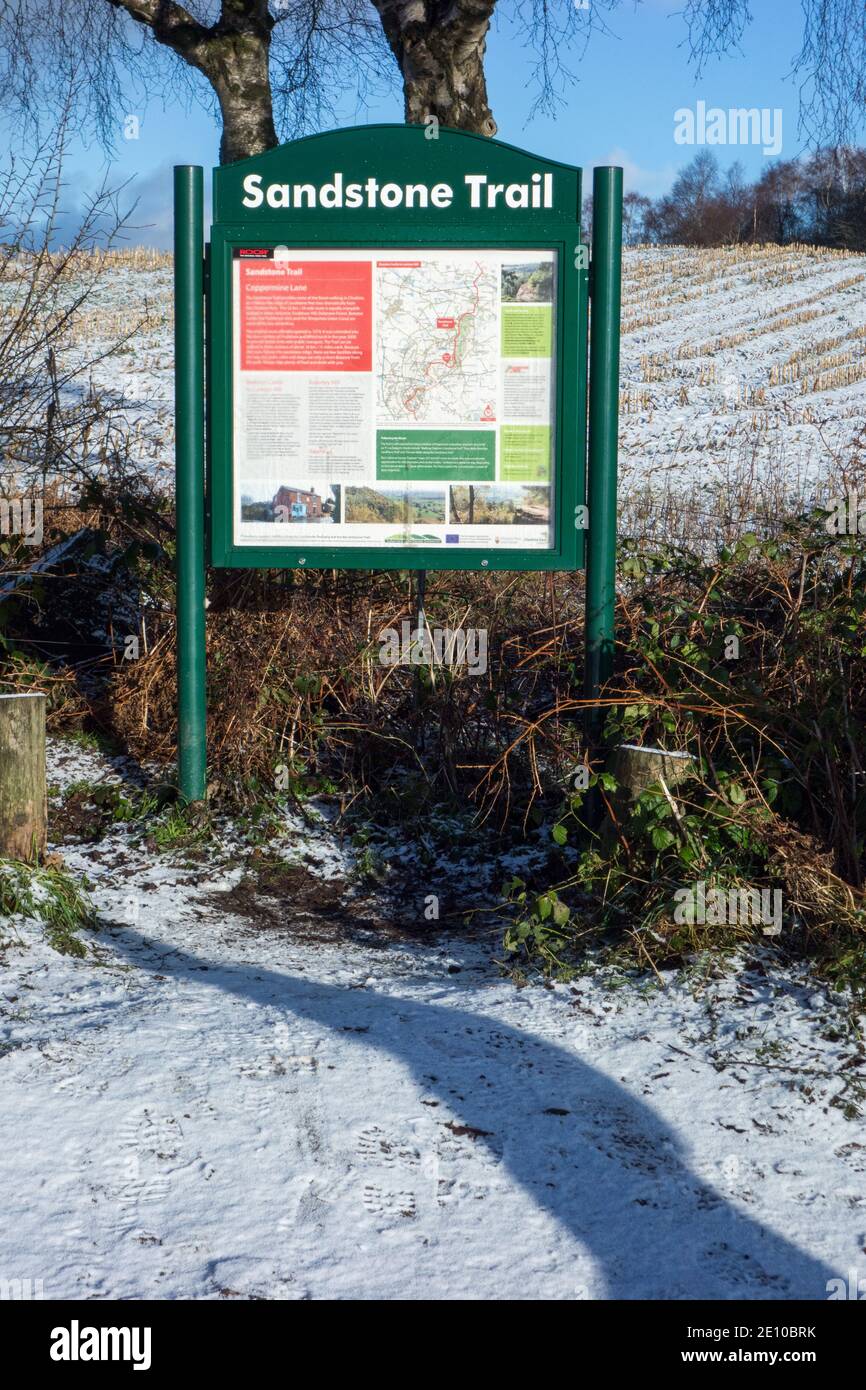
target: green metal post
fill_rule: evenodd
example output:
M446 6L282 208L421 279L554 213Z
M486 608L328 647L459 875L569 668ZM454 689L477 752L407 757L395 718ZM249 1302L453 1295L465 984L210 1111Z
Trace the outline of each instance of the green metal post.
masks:
M617 471L622 235L622 168L601 167L594 169L591 273L588 480L587 501L588 513L586 597L586 647L585 696L595 701L613 669L617 522ZM604 722L603 710L597 705L588 710L587 730L590 741L597 741Z
M176 587L178 747L178 785L181 799L188 802L203 800L206 793L206 765L204 479L203 169L199 166L182 165L174 167L174 251L176 482Z

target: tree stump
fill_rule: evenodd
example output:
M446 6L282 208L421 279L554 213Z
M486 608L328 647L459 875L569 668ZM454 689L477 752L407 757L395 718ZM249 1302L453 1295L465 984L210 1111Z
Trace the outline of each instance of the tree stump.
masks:
M47 829L46 767L45 750L46 698L42 693L0 694L0 857L32 862L45 852Z
M625 744L613 749L607 768L617 780L617 789L612 795L611 806L618 823L627 818L631 802L650 786L661 781L669 794L676 785L694 774L694 764L691 754L684 752L673 752L656 748ZM603 824L602 841L607 848L616 840L616 826L608 816Z

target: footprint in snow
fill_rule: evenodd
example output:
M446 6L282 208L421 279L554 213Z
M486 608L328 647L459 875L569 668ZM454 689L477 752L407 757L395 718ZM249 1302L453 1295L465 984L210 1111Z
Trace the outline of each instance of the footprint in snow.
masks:
M389 1169L399 1165L411 1167L417 1166L422 1156L413 1142L396 1139L375 1125L361 1131L357 1136L356 1150L360 1159L368 1164L373 1163Z
M364 1206L370 1214L391 1224L395 1224L407 1219L415 1219L417 1212L415 1195L411 1192L398 1192L386 1191L368 1184L363 1191Z

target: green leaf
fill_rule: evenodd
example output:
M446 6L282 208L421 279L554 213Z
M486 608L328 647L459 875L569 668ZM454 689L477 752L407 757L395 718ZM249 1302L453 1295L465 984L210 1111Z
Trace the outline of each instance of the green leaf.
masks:
M672 832L661 826L654 826L650 836L653 847L658 851L662 851L668 848L675 843L675 837Z
M517 876L514 876L509 880L504 881L502 888L502 898L509 898L515 890L519 890L525 888L525 882Z
M559 926L565 925L570 920L570 911L566 904L557 899L553 905L553 919L555 924Z
M560 823L553 825L552 833L552 837L555 843L561 846L567 844L568 835L565 826Z

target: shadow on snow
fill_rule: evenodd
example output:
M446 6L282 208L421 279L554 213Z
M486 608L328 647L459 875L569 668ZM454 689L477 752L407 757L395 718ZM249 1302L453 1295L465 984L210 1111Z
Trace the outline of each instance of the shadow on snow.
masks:
M254 965L224 965L176 948L166 952L128 927L113 933L114 944L140 967L181 976L197 972L197 981L263 1006L284 1008L288 1016L316 1023L342 1036L356 1031L358 1045L389 1056L410 1069L423 1093L435 1096L474 1133L539 1207L546 1210L588 1251L604 1281L608 1299L824 1299L833 1270L733 1206L689 1167L678 1135L645 1104L573 1052L500 1021L447 1003L427 1003L315 982ZM451 976L447 986L456 996L462 985ZM388 1116L371 1115L370 1119L387 1125Z

